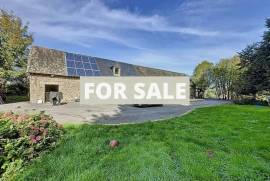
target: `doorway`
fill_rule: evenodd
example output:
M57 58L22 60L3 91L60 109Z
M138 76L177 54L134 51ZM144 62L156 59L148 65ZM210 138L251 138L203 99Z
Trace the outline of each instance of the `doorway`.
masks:
M50 101L49 94L51 92L59 92L59 85L47 84L45 84L45 102L49 102Z

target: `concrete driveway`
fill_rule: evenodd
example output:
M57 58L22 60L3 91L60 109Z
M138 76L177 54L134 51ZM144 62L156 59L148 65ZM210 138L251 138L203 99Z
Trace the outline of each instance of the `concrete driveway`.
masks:
M190 106L172 105L166 105L158 107L152 107L142 108L134 107L130 105L97 105L93 106L85 105L81 105L78 103L70 103L62 105L57 106L53 106L50 104L31 104L28 102L15 103L11 104L0 105L0 112L7 111L11 111L19 113L36 113L44 110L46 114L53 116L56 121L63 124L66 123L90 123L109 124L132 123L139 123L149 121L157 120L179 116L195 108L207 106L210 106L228 103L227 101L213 100L200 100L198 101L192 101Z

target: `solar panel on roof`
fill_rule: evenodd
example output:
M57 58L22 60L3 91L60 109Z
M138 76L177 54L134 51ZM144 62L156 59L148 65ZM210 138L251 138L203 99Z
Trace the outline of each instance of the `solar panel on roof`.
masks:
M91 63L84 63L83 65L85 69L92 69L91 65L89 64Z
M95 59L91 57L89 57L90 63L94 63L92 64L96 63Z
M67 67L70 67L75 68L75 61L67 60Z
M81 56L77 54L75 54L75 61L81 61Z
M100 71L93 71L93 75L96 76L100 76Z
M76 69L77 75L81 76L85 76L85 70L83 69Z
M75 64L76 68L84 68L83 65L83 63L82 62L76 61Z
M86 62L90 62L89 61L87 56L82 56L82 61Z
M101 74L96 62L95 58L87 56L80 55L78 54L66 53L66 63L68 76L100 76Z
M98 70L98 68L96 64L91 64L93 70Z
M70 53L66 53L66 59L73 60L74 60L74 55Z
M68 75L71 76L76 76L76 69L74 68L67 68Z
M94 75L92 70L86 69L85 71L85 75L88 76L93 76Z

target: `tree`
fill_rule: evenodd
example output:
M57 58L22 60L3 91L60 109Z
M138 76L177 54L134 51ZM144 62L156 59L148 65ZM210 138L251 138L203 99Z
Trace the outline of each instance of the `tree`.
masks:
M246 95L251 94L252 94L255 99L257 93L261 91L270 91L270 20L269 18L266 22L266 27L269 29L264 33L263 38L261 42L250 45L245 48L240 54L240 60L241 60L240 64L241 68L243 71L242 80L246 80L241 83L241 93Z
M258 44L252 44L254 45L250 45L240 53L240 60L241 58L240 66L243 72L242 77L241 75L241 80L243 80L240 84L240 93L246 95L252 94L255 97L258 90L256 86L257 84L259 72L256 71L260 71L257 66L256 66L252 63L256 61L256 52L259 46Z
M195 97L202 98L204 98L204 94L207 89L208 88L209 88L211 81L210 76L211 70L213 66L213 64L207 61L204 61L202 62L196 66L196 67L193 74L192 81L194 85L193 85L196 91L196 93Z
M31 45L33 40L32 35L28 31L28 25L24 25L19 17L17 17L11 13L4 10L0 10L0 78L2 78L9 81L13 79L20 80L25 80L25 76L27 60L27 54L29 46Z
M238 92L238 85L239 77L241 73L239 69L240 58L237 56L235 56L229 59L221 59L219 63L218 63L213 67L211 77L212 83L216 90L216 94L218 98L227 99L232 99L236 97Z

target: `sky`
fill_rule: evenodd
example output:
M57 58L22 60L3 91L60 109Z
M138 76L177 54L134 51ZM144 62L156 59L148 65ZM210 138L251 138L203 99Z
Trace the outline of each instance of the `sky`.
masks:
M235 55L243 49L249 44L260 41L262 35L265 30L265 22L266 18L270 17L270 0L75 0L0 0L0 8L11 11L22 19L24 23L29 23L29 31L34 35L34 45L36 45L65 51L121 61L134 64L158 68L189 74L190 75L197 64L204 60L208 60L212 62L217 62L222 58L229 58Z

